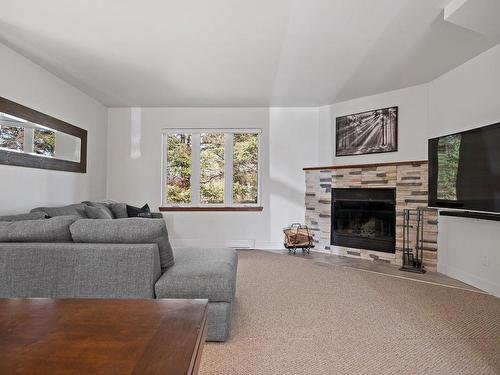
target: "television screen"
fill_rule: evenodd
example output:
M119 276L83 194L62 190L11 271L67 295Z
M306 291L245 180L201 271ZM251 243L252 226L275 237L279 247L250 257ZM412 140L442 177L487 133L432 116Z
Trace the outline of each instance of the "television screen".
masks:
M430 139L428 148L429 156L429 206L441 208L454 208L466 210L500 213L500 123L495 124L463 132Z

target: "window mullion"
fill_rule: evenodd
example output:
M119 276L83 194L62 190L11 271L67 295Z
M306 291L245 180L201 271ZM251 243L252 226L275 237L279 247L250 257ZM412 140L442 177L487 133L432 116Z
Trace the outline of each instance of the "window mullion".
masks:
M232 206L233 204L233 167L233 133L225 133L224 140L224 167L225 171L224 176L224 204L227 206Z
M200 133L193 133L192 136L192 148L191 171L191 205L196 206L200 206L200 151L201 137Z
M24 152L29 153L33 153L34 151L34 130L35 129L26 127L24 130L24 142L23 146L24 148Z
M163 207L171 203L167 200L168 194L168 170L169 166L168 153L168 134L163 132L162 139L162 154L163 152L162 173L161 200Z
M262 169L261 171L262 163L262 147L261 143L262 137L260 131L258 134L257 132L258 142L258 146L257 173L257 203L258 205L262 205L262 190L261 192L262 186L261 180L262 174Z

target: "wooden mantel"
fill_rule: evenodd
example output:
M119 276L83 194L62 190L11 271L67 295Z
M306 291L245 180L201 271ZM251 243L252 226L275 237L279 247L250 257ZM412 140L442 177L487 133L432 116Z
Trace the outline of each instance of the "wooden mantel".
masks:
M304 167L303 169L304 171L321 170L333 170L337 169L358 168L365 168L385 166L411 165L412 164L425 164L429 162L426 160L416 160L414 161L391 162L383 163L357 164L345 165L328 166L318 167Z

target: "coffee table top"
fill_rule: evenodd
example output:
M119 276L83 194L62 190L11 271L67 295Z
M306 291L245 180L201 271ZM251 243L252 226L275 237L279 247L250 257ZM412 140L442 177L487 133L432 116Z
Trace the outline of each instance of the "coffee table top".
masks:
M0 374L7 374L159 374L190 374L196 372L196 367L206 335L207 300L194 300L142 299L138 300L82 299L0 299Z

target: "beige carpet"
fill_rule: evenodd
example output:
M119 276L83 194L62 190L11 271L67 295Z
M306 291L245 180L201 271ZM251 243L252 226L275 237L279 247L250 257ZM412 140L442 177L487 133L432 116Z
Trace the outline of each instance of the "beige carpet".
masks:
M221 344L209 343L205 346L200 370L201 374L444 374L500 374L500 299L488 295L407 280L329 265L320 265L305 259L260 251L241 251L239 257L238 284L232 331L229 341Z

